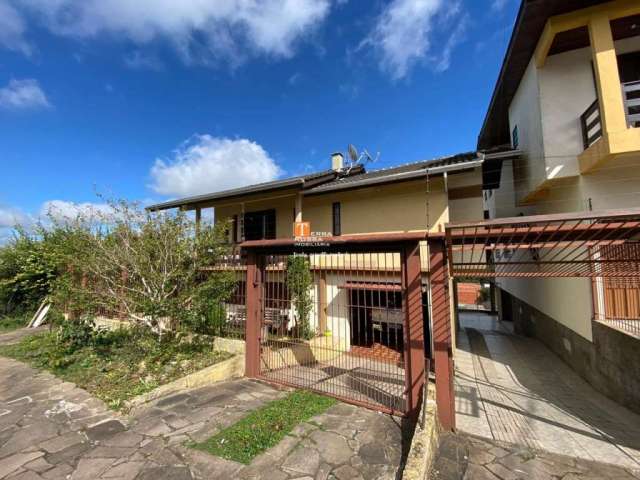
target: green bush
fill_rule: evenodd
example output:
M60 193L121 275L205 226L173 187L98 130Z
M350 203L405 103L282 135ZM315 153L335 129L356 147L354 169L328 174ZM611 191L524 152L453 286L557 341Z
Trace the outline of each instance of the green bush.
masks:
M84 317L80 319L64 321L59 327L57 331L57 341L60 347L69 353L74 352L82 348L94 345L96 339L101 335L101 331L96 329L94 320L90 318Z
M108 212L87 212L75 219L60 220L51 214L48 221L26 231L18 227L14 239L0 249L0 312L34 312L46 296L56 311L64 312L73 320L103 312L119 312L136 322L150 325L159 335L161 323L166 324L167 318L172 325L203 332L222 328L221 303L231 294L233 285L225 273L215 273L202 280L201 268L214 264L227 250L224 224L201 225L196 236L196 223L183 212L172 214L148 212L136 204L123 201L108 202Z
M235 286L235 278L232 272L216 272L208 275L206 279L199 284L194 290L191 308L185 311L181 318L181 326L183 330L201 334L225 336L227 327L225 306L224 301L228 299L232 293Z
M286 275L287 285L293 306L296 313L296 323L299 332L299 336L307 340L313 338L315 333L310 324L310 315L312 308L312 303L311 290L313 282L308 257L299 255L290 255L287 260L287 268Z

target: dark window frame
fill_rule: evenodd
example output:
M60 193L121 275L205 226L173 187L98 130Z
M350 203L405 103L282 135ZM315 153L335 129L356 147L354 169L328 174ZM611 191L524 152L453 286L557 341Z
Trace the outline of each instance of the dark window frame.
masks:
M332 207L332 236L341 236L341 206L340 202L333 202Z
M269 209L260 211L246 212L244 214L244 240L255 240L276 239L276 213L275 209Z
M232 243L237 243L238 241L238 216L236 213L234 216L233 214L232 225Z

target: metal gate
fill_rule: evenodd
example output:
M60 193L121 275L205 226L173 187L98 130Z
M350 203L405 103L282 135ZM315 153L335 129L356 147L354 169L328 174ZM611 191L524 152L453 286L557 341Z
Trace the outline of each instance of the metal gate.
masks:
M290 386L309 389L354 403L393 413L406 413L408 383L405 368L405 315L407 300L401 252L352 253L346 252L285 255L261 255L257 262L262 272L260 311L260 355L259 376L267 380Z

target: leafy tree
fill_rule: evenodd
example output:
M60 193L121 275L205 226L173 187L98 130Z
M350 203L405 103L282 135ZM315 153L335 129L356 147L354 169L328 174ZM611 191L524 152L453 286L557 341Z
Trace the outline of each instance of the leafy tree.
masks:
M73 267L59 282L60 291L84 305L83 311L99 309L124 312L126 316L157 331L163 327L177 328L182 320L191 325L195 318L206 322L206 309L220 304L231 292L233 285L227 273L213 272L203 279L201 267L214 264L227 253L226 236L226 225L201 226L196 235L196 225L183 211L174 214L149 212L134 204L122 201L110 203L110 212L102 213L87 226L86 222L80 227L87 233L75 246L79 254L69 261ZM81 271L81 281L77 280Z
M86 211L72 219L50 215L48 220L35 226L28 235L24 229L19 229L13 241L0 250L0 300L3 304L32 309L47 295L56 309L68 313L72 320L82 323L99 312L117 312L158 332L162 328L178 328L182 321L187 329L199 325L201 330L206 330L207 322L220 321L222 302L230 295L234 285L230 273L216 272L203 276L201 267L215 264L221 256L227 254L226 225L202 226L196 236L196 224L183 211L173 214L149 212L134 203L115 201L109 202L109 208L98 211Z
M6 313L14 311L21 312L35 310L44 297L51 294L61 270L65 268L67 255L65 251L71 244L68 238L70 231L57 229L48 230L38 223L30 234L22 227L17 227L14 237L8 244L0 248L0 301Z

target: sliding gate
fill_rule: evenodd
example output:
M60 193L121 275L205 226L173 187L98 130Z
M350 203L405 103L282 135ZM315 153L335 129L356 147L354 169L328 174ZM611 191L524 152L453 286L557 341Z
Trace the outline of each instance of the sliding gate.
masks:
M308 389L353 403L392 413L403 414L412 412L418 403L424 374L424 356L422 330L422 299L419 252L416 241L415 248L408 249L412 267L407 270L407 252L402 245L394 251L331 251L327 253L290 253L280 254L256 253L248 255L248 287L247 374L283 385ZM256 318L256 328L251 327L251 318ZM252 343L254 336L258 347L253 351ZM414 312L413 323L407 309ZM413 360L415 369L407 368Z

